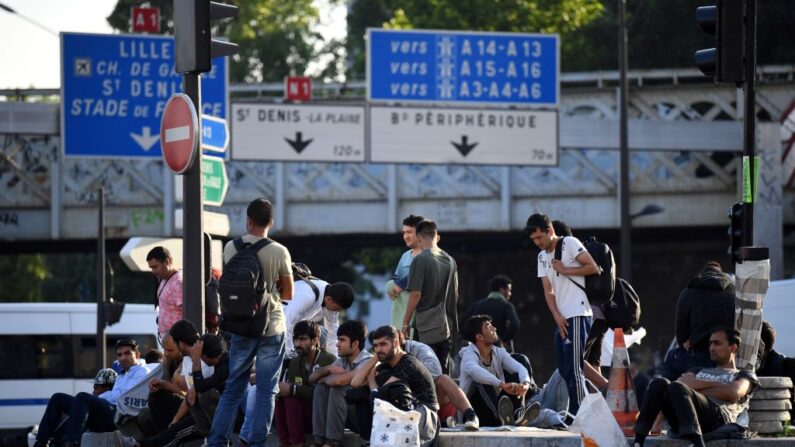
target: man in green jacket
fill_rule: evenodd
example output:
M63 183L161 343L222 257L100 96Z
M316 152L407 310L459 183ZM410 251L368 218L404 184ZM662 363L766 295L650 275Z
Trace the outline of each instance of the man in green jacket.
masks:
M286 380L279 383L279 394L276 400L275 416L280 446L304 446L306 439L306 433L312 433L312 401L314 386L308 379L311 373L318 368L332 364L337 358L332 354L320 349L320 329L318 324L312 321L299 321L295 326L293 332L293 339L295 351L297 356L290 361L287 371Z

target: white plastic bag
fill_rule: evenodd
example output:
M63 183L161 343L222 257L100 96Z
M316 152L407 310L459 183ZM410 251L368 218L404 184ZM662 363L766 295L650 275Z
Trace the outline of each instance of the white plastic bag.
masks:
M614 447L627 445L627 441L622 431L609 408L603 396L599 393L587 393L580 406L573 423L569 428L573 432L581 434L584 441L584 445L603 447Z
M421 414L416 411L402 411L389 403L379 399L374 399L374 412L370 442L371 447L414 446L420 446L419 426Z

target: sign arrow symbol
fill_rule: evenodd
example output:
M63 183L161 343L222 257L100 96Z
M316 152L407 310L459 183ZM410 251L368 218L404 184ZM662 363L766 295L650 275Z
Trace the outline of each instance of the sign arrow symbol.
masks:
M309 139L305 141L303 139L302 132L296 132L295 136L295 140L291 140L287 138L283 138L299 155L311 142L312 144L313 139Z
M160 136L159 134L151 135L151 128L148 126L143 126L141 134L137 134L133 132L129 134L138 145L145 151L149 151L155 143L159 140Z
M451 144L460 152L463 157L466 157L479 143L475 142L470 144L468 142L468 135L462 135L460 144L451 140Z

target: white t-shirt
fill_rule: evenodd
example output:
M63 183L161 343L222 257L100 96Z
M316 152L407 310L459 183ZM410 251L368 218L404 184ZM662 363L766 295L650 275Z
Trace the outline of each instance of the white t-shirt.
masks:
M549 280L555 293L556 304L561 315L567 319L578 316L592 316L593 312L585 292L570 280L574 280L584 288L586 282L583 276L557 274L550 263L554 258L554 250L550 253L542 249L538 256L538 278L546 276ZM565 267L582 267L581 263L576 260L577 256L586 250L581 241L574 237L568 236L558 240L558 244L563 243L561 261Z
M192 360L190 356L184 356L183 358L181 371L187 384L189 389L193 388L192 366ZM214 373L214 367L208 365L201 359L201 367L202 375L205 379L211 377Z
M293 298L288 302L283 304L286 323L285 339L286 353L291 356L294 350L293 337L293 331L295 324L304 320L317 322L326 332L324 350L337 356L337 347L336 349L338 322L338 312L332 312L323 305L326 288L330 283L319 279L312 280L319 290L319 295L316 300L313 290L304 280L295 280Z

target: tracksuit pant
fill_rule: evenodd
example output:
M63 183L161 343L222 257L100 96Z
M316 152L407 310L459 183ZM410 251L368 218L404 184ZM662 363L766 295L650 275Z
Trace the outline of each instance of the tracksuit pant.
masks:
M569 412L575 416L585 395L583 368L586 341L592 320L590 316L577 316L567 319L567 336L564 340L560 335L559 328L555 325L553 334L558 370L566 383L569 394Z

